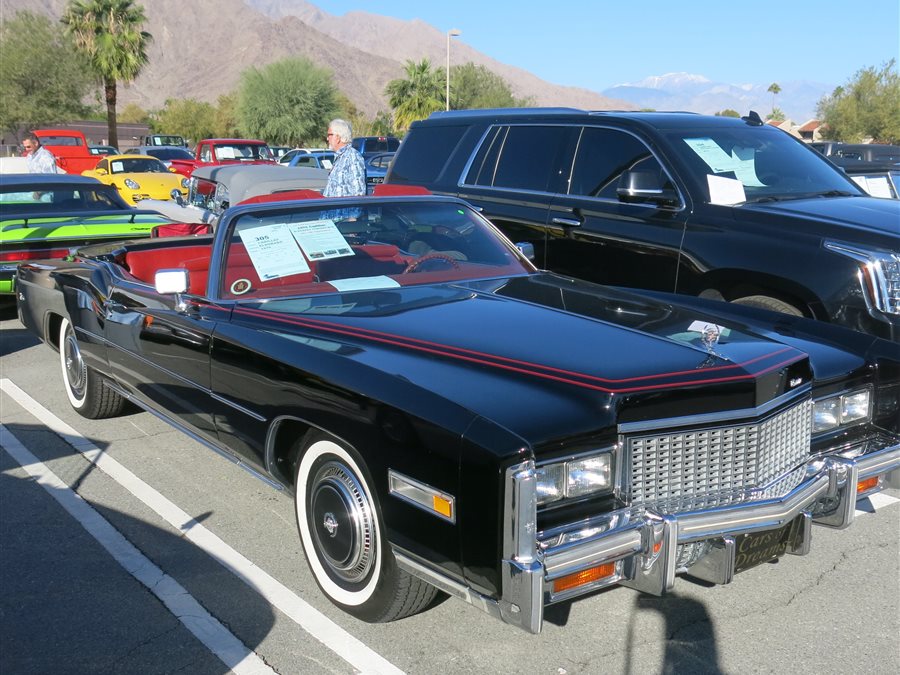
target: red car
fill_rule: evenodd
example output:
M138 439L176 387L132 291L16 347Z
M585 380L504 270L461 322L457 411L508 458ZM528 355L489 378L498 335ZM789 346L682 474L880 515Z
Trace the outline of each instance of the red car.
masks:
M58 167L62 172L79 175L84 171L93 169L101 158L91 152L84 134L79 131L64 129L44 129L34 131L41 144L54 155Z
M247 139L206 139L198 142L192 167L188 167L186 162L173 162L173 167L184 175L190 175L194 169L201 166L239 164L277 164L270 148L264 141ZM185 172L189 169L190 173Z

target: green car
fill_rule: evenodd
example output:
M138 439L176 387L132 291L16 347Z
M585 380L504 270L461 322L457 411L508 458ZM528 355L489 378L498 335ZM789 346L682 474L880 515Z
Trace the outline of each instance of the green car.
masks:
M155 226L174 222L156 212L136 209L125 203L114 186L105 185L93 178L63 174L5 174L0 177L0 304L12 300L17 266L27 261L66 257L76 247L108 240L126 240L148 237Z

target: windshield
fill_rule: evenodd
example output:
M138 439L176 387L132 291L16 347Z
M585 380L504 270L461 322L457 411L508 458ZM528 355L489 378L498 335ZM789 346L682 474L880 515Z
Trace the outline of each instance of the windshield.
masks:
M130 173L170 173L164 164L157 159L153 158L137 158L133 159L121 159L110 161L111 174Z
M307 206L243 215L234 221L224 273L222 295L226 298L253 298L399 288L403 286L515 275L531 272L535 269L477 213L458 203L436 202L395 202L377 204L357 202L338 209Z
M163 148L158 149L149 149L146 153L161 160L171 160L176 159L193 160L193 155L189 152L179 148Z
M671 131L666 133L692 171L695 180L706 189L709 203L724 204L845 194L860 195L864 193L818 153L805 147L780 130L747 126L743 128L712 129L699 132Z
M43 145L52 146L82 146L83 142L80 137L72 136L39 135L38 137Z
M270 150L267 145L245 144L215 146L215 158L220 161L225 160L254 161L257 160L274 160Z
M156 145L184 146L184 139L180 136L164 136L158 135L151 137L151 144Z
M104 210L121 210L130 208L118 198L118 192L114 189L88 187L80 186L75 190L70 186L58 186L52 187L36 185L23 192L14 192L15 188L21 190L22 186L0 186L0 216L4 219L20 217L38 213L62 213Z

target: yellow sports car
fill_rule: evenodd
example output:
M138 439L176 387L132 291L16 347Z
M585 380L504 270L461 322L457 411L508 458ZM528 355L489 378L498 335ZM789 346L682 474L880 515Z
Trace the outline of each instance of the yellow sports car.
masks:
M144 199L169 200L178 195L187 196L188 179L167 168L161 161L151 156L130 154L128 155L110 155L100 160L93 170L85 171L81 175L95 178L104 183L115 186L127 203L137 203Z

